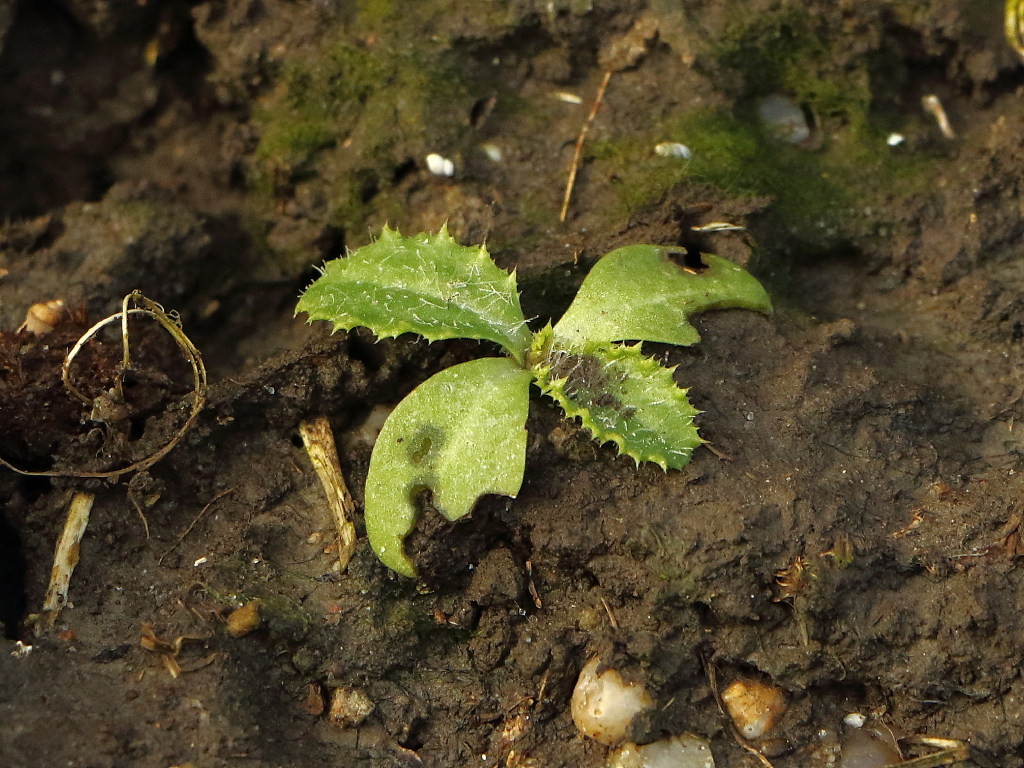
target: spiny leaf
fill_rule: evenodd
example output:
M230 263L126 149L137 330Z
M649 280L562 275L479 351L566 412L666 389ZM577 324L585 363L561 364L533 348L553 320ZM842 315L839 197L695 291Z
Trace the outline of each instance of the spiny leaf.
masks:
M515 497L522 484L525 463L526 431L531 374L507 358L483 358L448 368L422 383L396 407L385 423L373 450L365 488L365 525L372 550L386 566L406 576L415 576L414 566L404 551L403 540L416 523L417 497L425 489L432 493L431 504L452 522L468 514L479 496L490 493Z
M705 266L688 272L669 257L683 255L683 249L651 245L635 245L617 249L602 257L591 270L570 307L554 328L556 335L576 342L641 340L689 346L699 341L699 334L688 321L689 316L711 309L741 308L767 313L772 310L770 301L762 286L746 271L725 259L708 254L700 254Z
M613 441L621 454L628 454L638 464L643 461L653 462L664 468L680 469L688 463L693 450L704 442L698 435L692 419L699 413L687 400L686 391L677 387L672 379L672 371L641 355L639 344L633 346L591 341L575 345L555 336L550 325L537 334L529 357L539 388L559 403L568 417L578 417L597 442Z
M515 276L496 267L484 247L461 247L444 228L437 235L421 234L408 238L386 227L378 240L346 256L327 263L321 276L303 293L295 312L306 312L311 320L330 320L336 330L365 326L382 338L413 331L431 341L453 338L486 339L500 344L521 364L531 340L519 302Z

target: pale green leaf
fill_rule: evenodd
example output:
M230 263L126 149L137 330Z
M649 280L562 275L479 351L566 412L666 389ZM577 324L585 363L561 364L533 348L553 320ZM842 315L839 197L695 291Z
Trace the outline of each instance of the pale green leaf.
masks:
M768 296L757 280L746 271L725 259L707 254L700 255L707 268L692 272L686 271L669 257L669 253L682 253L682 249L656 245L634 245L617 249L602 257L591 270L570 307L554 328L556 335L576 342L640 340L689 346L699 341L698 332L687 320L693 315L711 309L740 308L769 313L772 308Z
M452 522L468 514L479 497L487 493L515 497L522 484L525 463L526 431L531 374L507 358L483 358L448 368L422 383L396 407L385 423L372 453L365 489L365 523L371 549L385 565L403 575L415 576L414 566L404 551L403 540L415 525L418 494L429 489L433 506Z
M336 330L364 326L382 338L409 332L420 334L430 341L453 338L485 339L498 343L521 363L531 340L520 305L514 274L506 273L494 264L484 247L462 247L443 228L437 235L421 234L408 238L386 227L378 240L341 258L327 262L322 275L303 293L295 312L306 312L311 320L330 320Z
M640 354L640 344L632 346L592 341L576 346L556 337L549 326L538 333L530 358L539 388L559 403L568 417L579 417L582 424L598 442L615 442L620 454L627 454L637 462L650 461L666 469L680 469L688 463L693 450L704 442L698 435L693 420L699 412L688 401L685 390L676 387L671 370Z

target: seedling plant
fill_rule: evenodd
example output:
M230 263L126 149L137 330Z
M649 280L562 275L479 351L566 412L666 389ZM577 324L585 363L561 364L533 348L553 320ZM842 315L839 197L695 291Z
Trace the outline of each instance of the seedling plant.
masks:
M698 412L673 380L673 371L641 353L640 341L690 346L700 340L688 317L709 309L740 308L768 313L772 304L762 286L748 272L724 259L702 253L700 269L689 269L672 259L685 254L679 248L651 245L627 246L608 253L595 264L563 318L531 333L520 306L516 277L496 267L484 247L462 247L445 231L408 237L386 227L378 240L324 266L322 274L303 294L296 309L312 320L331 320L334 330L368 327L379 339L414 332L431 341L453 338L485 339L501 346L508 356L481 358L445 369L418 386L390 414L373 449L365 489L365 525L372 550L386 566L405 576L415 576L414 565L404 551L404 540L414 527L423 490L430 491L430 504L451 522L466 516L484 493L516 497L524 477L530 384L556 401L569 418L577 418L598 443L612 442L636 462L654 462L666 470L683 468L702 441L693 422Z

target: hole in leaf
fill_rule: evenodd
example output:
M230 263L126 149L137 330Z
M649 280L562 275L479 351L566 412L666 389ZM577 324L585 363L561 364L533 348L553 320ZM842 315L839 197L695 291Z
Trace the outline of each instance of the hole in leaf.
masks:
M695 249L681 248L665 250L665 255L685 271L692 274L702 274L710 267L702 261L700 252Z

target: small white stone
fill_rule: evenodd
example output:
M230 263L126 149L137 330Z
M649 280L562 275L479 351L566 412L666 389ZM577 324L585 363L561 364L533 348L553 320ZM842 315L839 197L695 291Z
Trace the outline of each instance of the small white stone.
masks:
M34 646L26 644L19 640L15 644L15 650L11 652L11 655L22 659L32 652Z
M688 160L692 158L692 152L690 148L684 144L672 142L658 143L654 149L656 154L663 157L671 157L682 158Z
M209 559L205 556L202 557L194 561L194 567L197 567L201 565L206 563Z
M436 153L431 153L426 156L426 163L429 171L434 175L450 177L454 175L454 164L451 160Z
M853 712L846 715L843 720L844 724L853 728L861 728L867 720L865 714Z
M629 743L609 756L608 768L715 768L715 764L708 741L687 732L679 736L641 746Z
M485 143L480 145L481 149L490 160L494 162L500 162L503 156L501 148L492 143Z
M900 145L905 141L905 137L902 134L893 132L889 134L886 141L887 145L891 147L895 147Z
M804 114L800 107L784 96L777 94L762 98L758 103L758 110L761 118L766 125L770 133L780 140L793 144L797 144L806 141L810 138L810 131Z
M607 746L614 746L622 742L628 735L634 717L643 711L653 708L654 702L643 686L635 683L626 683L617 670L610 668L598 675L600 660L594 657L581 671L572 696L571 711L573 721L581 733Z
M565 103L573 104L577 105L582 104L583 100L579 95L569 92L560 91L552 93L552 96L556 99Z

